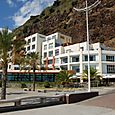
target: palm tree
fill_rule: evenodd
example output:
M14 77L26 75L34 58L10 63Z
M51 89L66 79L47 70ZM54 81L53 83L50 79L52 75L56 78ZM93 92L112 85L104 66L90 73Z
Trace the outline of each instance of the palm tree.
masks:
M93 67L90 67L90 79L93 80L97 78L99 74L100 73L96 70L98 69L94 69ZM83 71L83 77L89 78L88 77L88 69L84 70Z
M2 29L4 30L0 31L0 55L2 66L2 84L1 95L1 99L6 99L6 88L7 74L8 60L8 52L10 48L11 50L13 37L11 32L10 34L8 31L8 28L5 28L7 29Z
M93 67L90 67L90 78L93 82L95 80L97 83L97 87L98 85L98 80L99 82L102 78L102 76L100 76L98 71L96 71L98 70L93 68ZM83 77L87 79L88 77L88 69L84 70L83 71Z
M13 42L12 55L12 63L14 64L18 64L21 58L24 54L23 55L24 51L24 46L26 42L24 41L26 40L22 40L16 39L16 36L14 40L13 38Z
M74 73L75 75L75 72L71 70L61 70L57 76L56 77L56 82L60 84L66 84L70 79L70 78Z
M20 65L21 69L23 69L28 66L28 67L29 72L32 68L33 72L33 91L35 91L35 70L38 69L39 59L39 53L32 52L26 55L26 56L21 59Z

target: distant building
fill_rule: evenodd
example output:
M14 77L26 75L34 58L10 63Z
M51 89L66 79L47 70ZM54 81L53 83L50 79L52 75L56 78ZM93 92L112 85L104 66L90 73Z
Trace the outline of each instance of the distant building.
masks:
M25 38L25 39L27 42L27 44L25 46L26 50L26 54L32 52L39 52L39 53L42 58L42 63L47 71L50 69L50 70L58 72L62 69L69 70L73 70L77 73L75 74L80 77L82 74L83 70L87 69L88 67L88 55L87 46L87 42L72 44L72 38L63 34L57 32L57 33L52 34L47 36L42 35L37 33ZM90 66L98 70L100 74L101 76L102 74L103 78L115 78L115 51L105 46L100 43L93 43L95 44L90 44L90 52L89 50L90 56ZM18 65L11 65L14 67L8 66L12 69L10 70L16 70L18 67Z
M36 33L34 34L29 36L25 38L26 43L25 48L26 55L27 54L32 52L36 52L37 53L38 52L39 53L39 57L43 56L41 55L42 53L42 43L45 39L46 36L38 33ZM19 70L19 65L12 65L12 63L9 63L8 66L8 70Z
M72 42L71 41L72 38L68 36L65 36L65 40L67 38L69 38L67 42L62 40L59 36L60 36L60 33L56 33L51 35L50 35L46 37L46 39L42 44L42 60L44 64L48 68L52 69L56 69L60 70L62 69L69 70L73 70L75 71L77 76L81 76L83 71L84 70L88 68L88 55L87 46L87 42L79 43L71 45L68 45ZM100 43L95 43L90 45L90 66L98 70L100 74L101 75L105 78L115 78L115 51L111 50L111 49L106 47ZM61 38L64 38L64 36L62 35L63 37ZM66 44L66 45L63 44L67 43Z
M26 50L26 54L33 52L36 52L37 53L38 51L40 56L42 52L42 45L43 39L44 41L46 36L41 34L36 33L34 34L29 36L25 38L26 42L25 48Z

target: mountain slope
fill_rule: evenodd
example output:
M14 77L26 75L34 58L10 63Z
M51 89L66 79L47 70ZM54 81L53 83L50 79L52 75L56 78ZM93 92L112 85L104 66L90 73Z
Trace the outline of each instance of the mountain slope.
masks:
M85 7L85 0L56 0L52 6L47 8L39 15L35 16L31 16L29 20L22 26L21 26L13 31L18 37L19 38L23 38L37 32L46 35L48 35L57 31L67 35L72 36L73 40L73 43L86 41L86 27L85 12L75 12L77 11L73 10L73 7L77 7L81 8ZM95 8L92 9L89 13L89 26L90 40L91 44L93 42L101 41L99 42L105 42L106 45L110 46L115 47L115 4L114 0L101 0L101 4L100 4ZM90 5L96 1L94 0L89 0L91 1L87 4Z

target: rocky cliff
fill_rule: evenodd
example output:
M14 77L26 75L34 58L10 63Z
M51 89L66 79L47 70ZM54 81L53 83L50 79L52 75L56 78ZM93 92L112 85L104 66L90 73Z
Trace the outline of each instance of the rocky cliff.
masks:
M57 31L67 35L72 36L73 40L73 43L81 42L86 41L86 27L85 12L78 12L74 10L73 11L73 7L81 8L85 7L85 0L56 0L53 4L52 6L48 7L39 15L35 16L31 16L29 20L23 25L15 29L14 32L18 37L19 38L23 38L37 32L42 34L47 35L51 34ZM91 43L99 41L104 43L109 46L115 47L115 1L113 0L101 0L101 3L96 7L89 11L89 25L90 41ZM88 1L88 6L94 3L95 1L96 0L92 0Z

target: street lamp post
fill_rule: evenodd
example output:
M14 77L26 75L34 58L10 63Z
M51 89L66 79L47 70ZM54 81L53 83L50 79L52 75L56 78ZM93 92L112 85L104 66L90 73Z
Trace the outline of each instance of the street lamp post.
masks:
M95 7L99 4L100 4L101 1L98 0L93 4L89 6L87 4L87 0L86 1L86 7L81 9L74 8L74 10L79 11L85 11L86 13L86 21L87 35L87 44L88 58L88 92L92 91L91 90L90 76L90 57L89 48L90 50L89 45L89 33L88 20L88 11Z

